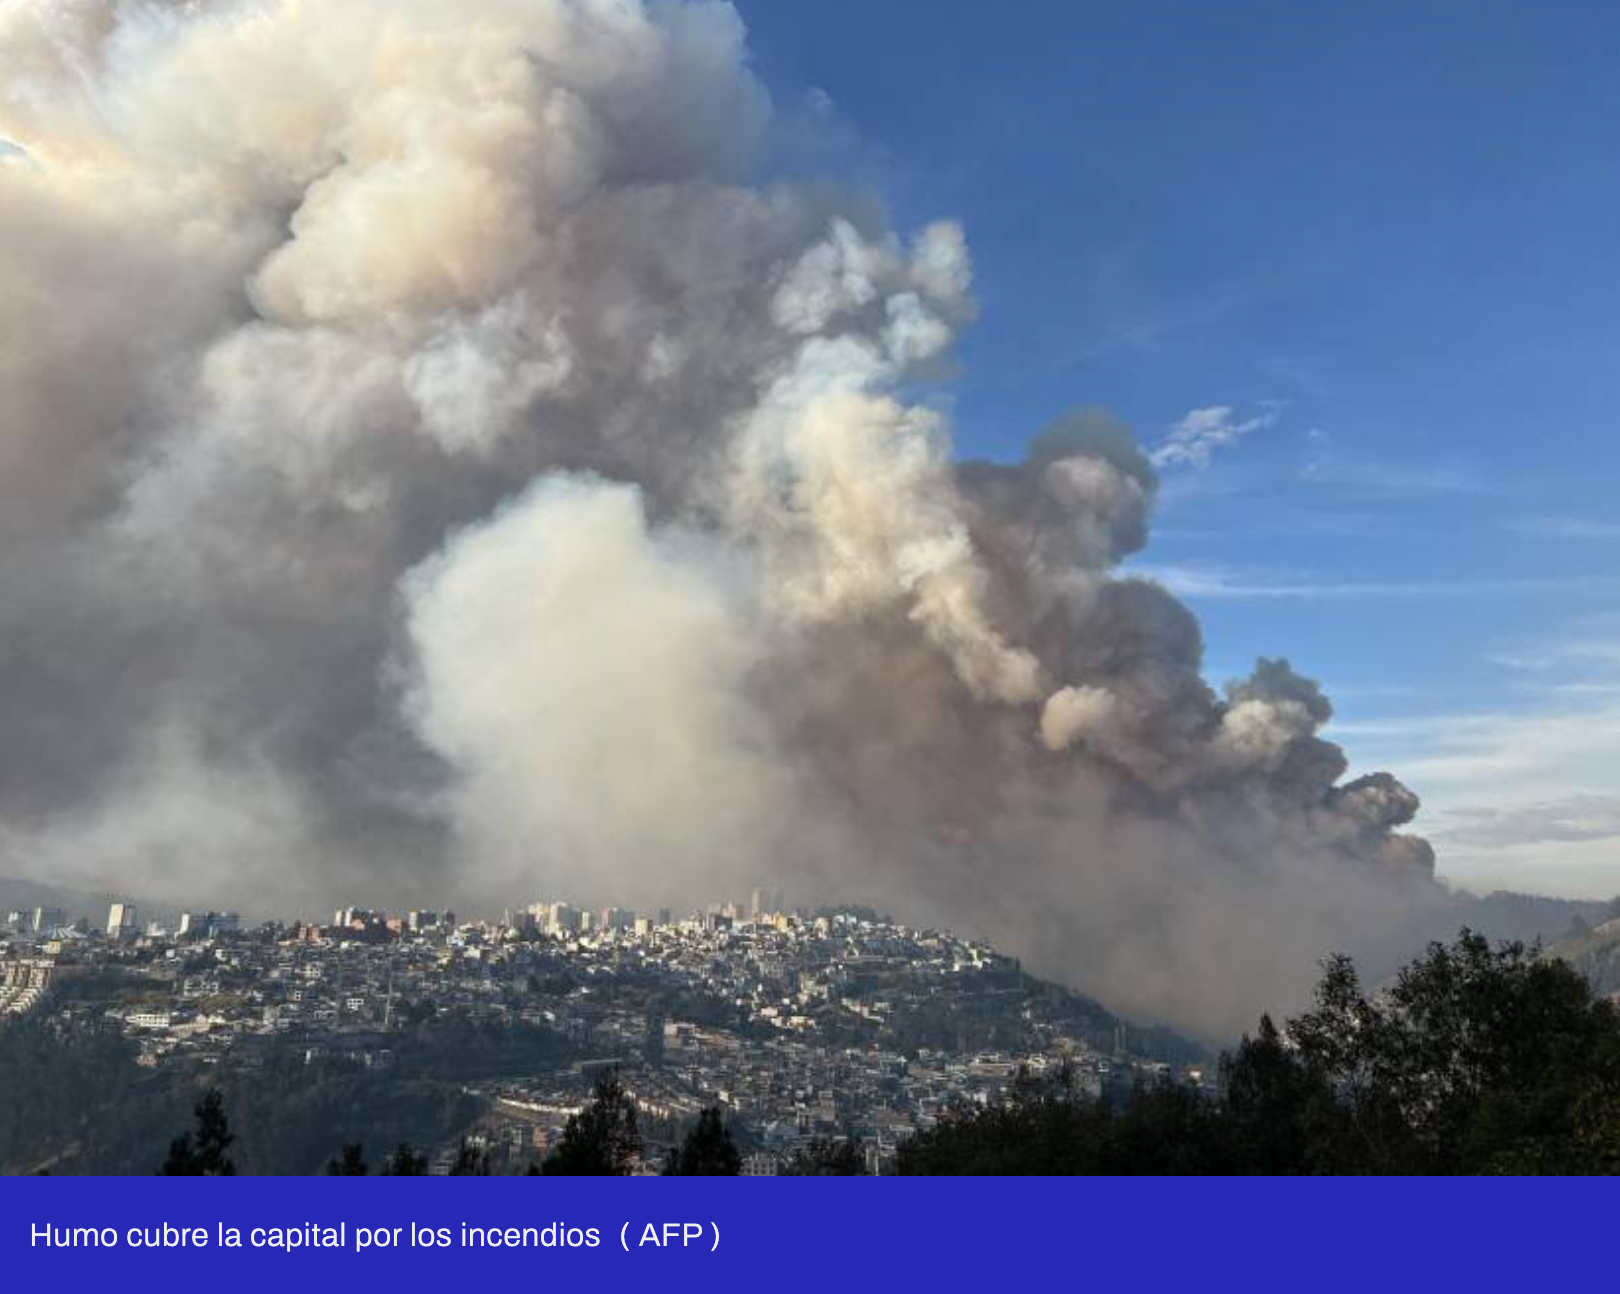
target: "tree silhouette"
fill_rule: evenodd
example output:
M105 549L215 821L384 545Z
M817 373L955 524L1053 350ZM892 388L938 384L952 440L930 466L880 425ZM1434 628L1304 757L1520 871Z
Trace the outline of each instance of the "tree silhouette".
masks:
M222 1096L218 1089L211 1088L200 1099L194 1110L197 1123L195 1133L183 1134L171 1142L168 1156L159 1175L190 1175L235 1176L235 1167L228 1154L228 1150L235 1137L229 1132Z
M457 1154L448 1170L448 1176L490 1176L492 1171L491 1159L488 1150L474 1145L464 1137L459 1145Z
M363 1157L361 1144L355 1143L345 1143L342 1147L339 1156L329 1161L326 1168L326 1175L335 1176L367 1176L369 1169Z
M624 1088L617 1069L606 1071L597 1081L591 1102L583 1109L570 1117L558 1145L543 1163L541 1171L544 1175L628 1175L639 1162L642 1146L635 1103Z
M1612 1173L1620 1169L1620 1008L1595 996L1589 983L1568 965L1515 942L1496 945L1466 929L1451 945L1434 944L1376 996L1363 993L1353 962L1342 956L1327 959L1312 1008L1279 1030L1268 1017L1221 1062L1221 1092L1214 1098L1178 1083L1137 1084L1122 1106L1021 1076L998 1105L954 1110L901 1145L896 1166L901 1173Z
M865 1153L860 1141L817 1138L797 1149L781 1168L781 1176L849 1176L866 1175Z
M428 1171L428 1161L425 1155L418 1153L410 1143L401 1142L379 1171L379 1175L409 1176L426 1175Z
M1598 1172L1609 1156L1620 1154L1620 1142L1592 1115L1620 1085L1620 1011L1594 995L1589 983L1567 964L1513 941L1494 946L1485 937L1466 930L1452 945L1432 944L1425 955L1406 966L1387 990L1370 999L1361 992L1353 967L1343 958L1330 960L1313 1009L1288 1025L1302 1064L1325 1079L1338 1094L1349 1121L1348 1167L1360 1172Z
M697 1123L690 1129L680 1145L669 1153L662 1175L703 1175L736 1176L741 1172L741 1157L723 1123L719 1107L710 1107L701 1111Z
M1255 1037L1244 1036L1235 1052L1222 1057L1220 1069L1230 1154L1246 1171L1271 1175L1299 1173L1329 1166L1316 1162L1324 1147L1318 1144L1340 1120L1332 1089L1322 1076L1304 1065L1288 1048L1270 1016L1263 1015ZM1336 1150L1327 1157L1330 1161L1342 1158Z

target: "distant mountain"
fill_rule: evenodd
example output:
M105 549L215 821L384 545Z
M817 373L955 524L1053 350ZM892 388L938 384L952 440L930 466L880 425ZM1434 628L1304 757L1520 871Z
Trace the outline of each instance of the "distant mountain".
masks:
M1561 958L1585 975L1599 994L1620 996L1620 916L1615 916L1586 931L1578 931L1547 949L1548 955Z
M1539 939L1550 945L1569 936L1577 921L1594 927L1620 914L1619 900L1603 901L1582 901L1497 891L1483 897L1463 896L1458 904L1445 911L1445 919L1452 923L1451 928L1436 934L1436 938L1451 938L1462 925L1496 940L1516 940L1529 943Z

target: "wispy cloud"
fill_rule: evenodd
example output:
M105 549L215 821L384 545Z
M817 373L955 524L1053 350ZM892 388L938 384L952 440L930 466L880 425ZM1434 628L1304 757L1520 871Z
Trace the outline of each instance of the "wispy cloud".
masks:
M1604 541L1620 540L1620 522L1616 522L1573 517L1541 517L1524 519L1513 523L1513 529L1522 534L1550 538Z
M1429 599L1491 597L1507 594L1585 593L1597 595L1620 592L1620 576L1563 576L1453 580L1384 581L1345 579L1321 575L1277 573L1209 565L1142 564L1129 567L1126 573L1157 581L1179 596L1192 599Z
M1340 507L1305 508L1286 503L1273 507L1268 497L1266 509L1247 509L1235 516L1223 517L1224 525L1157 524L1152 531L1155 544L1179 543L1207 545L1239 539L1358 539L1382 529L1388 531L1391 524L1387 514L1374 508ZM1259 487L1241 480L1225 489L1203 487L1210 479L1208 473L1173 477L1161 488L1161 497L1177 504L1184 499L1197 499L1255 493Z
M1620 641L1579 640L1560 643L1549 643L1518 651L1491 652L1486 658L1492 663L1517 670L1542 672L1581 666L1596 666L1614 669L1620 668Z
M1175 424L1151 456L1153 463L1160 468L1188 467L1193 468L1207 467L1214 452L1249 434L1275 425L1278 413L1275 407L1269 407L1248 418L1239 418L1231 406L1220 405L1193 409Z
M1439 839L1491 849L1550 842L1569 843L1620 838L1620 796L1585 794L1549 801L1539 801L1507 808L1491 807L1464 807L1453 810L1450 817L1459 823L1440 832Z
M1490 663L1520 672L1541 676L1537 681L1545 682L1548 675L1559 675L1566 686L1607 684L1620 674L1620 615L1602 614L1572 620L1557 631L1515 646L1492 651L1485 657Z
M1417 827L1436 844L1441 874L1478 890L1499 887L1606 897L1620 891L1620 798L1615 795L1612 770L1620 765L1620 696L1595 695L1578 698L1550 691L1542 701L1517 710L1396 716L1332 725L1328 735L1345 746L1356 769L1391 768L1424 800Z
M1385 498L1417 498L1441 495L1480 495L1498 493L1499 489L1466 463L1415 464L1356 458L1334 450L1326 450L1306 461L1299 470L1300 479L1314 485L1330 487L1365 496Z

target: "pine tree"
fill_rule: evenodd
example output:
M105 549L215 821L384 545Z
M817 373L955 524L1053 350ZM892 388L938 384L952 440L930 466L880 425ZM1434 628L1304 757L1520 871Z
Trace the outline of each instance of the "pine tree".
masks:
M227 1152L235 1137L229 1131L222 1095L217 1089L209 1089L199 1101L194 1111L197 1122L195 1134L185 1134L173 1140L160 1175L189 1175L232 1176L237 1171Z
M701 1112L697 1123L687 1134L680 1146L672 1150L666 1162L663 1175L706 1175L737 1176L741 1170L741 1157L724 1126L720 1109L710 1106Z
M379 1175L411 1176L428 1174L428 1163L426 1156L418 1153L410 1143L401 1142L379 1171Z
M457 1154L448 1171L449 1176L484 1176L491 1175L492 1170L489 1151L474 1145L464 1137L460 1143Z
M342 1146L339 1157L329 1160L326 1169L326 1175L337 1176L360 1176L367 1175L369 1170L362 1154L362 1146L357 1143L347 1143Z
M192 1149L191 1137L188 1132L171 1141L168 1154L163 1165L159 1171L159 1175L198 1175L198 1170L195 1166L195 1156Z
M629 1175L640 1158L642 1146L635 1103L623 1086L617 1070L610 1070L597 1080L592 1101L584 1109L570 1117L558 1145L542 1166L543 1175Z

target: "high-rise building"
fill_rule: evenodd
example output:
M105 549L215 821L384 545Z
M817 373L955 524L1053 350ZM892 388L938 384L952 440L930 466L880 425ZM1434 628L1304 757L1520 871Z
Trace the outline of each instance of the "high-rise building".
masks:
M195 936L212 938L224 934L236 933L240 928L240 915L234 912L182 912L177 930L177 936Z
M558 935L575 932L580 929L581 913L570 905L563 902L549 904L545 929L547 934Z
M124 902L114 902L110 906L106 929L107 936L111 939L118 940L133 937L138 929L138 914L135 906Z
M37 907L33 913L32 926L34 933L45 933L68 925L66 911L56 907Z

